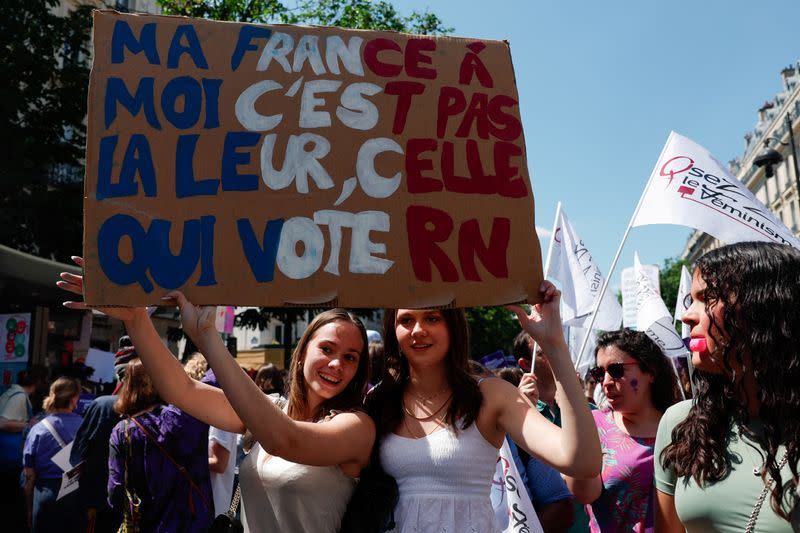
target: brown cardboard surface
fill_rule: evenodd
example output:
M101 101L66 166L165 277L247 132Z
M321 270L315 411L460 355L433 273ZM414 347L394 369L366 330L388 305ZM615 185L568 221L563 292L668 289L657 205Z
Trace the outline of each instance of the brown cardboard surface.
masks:
M277 25L267 26L99 11L94 14L94 62L90 80L84 216L85 300L92 305L140 305L157 303L166 292L179 287L197 304L284 306L296 304L359 307L413 307L493 305L536 300L542 276L540 249L534 226L534 208L514 74L507 42L331 28Z

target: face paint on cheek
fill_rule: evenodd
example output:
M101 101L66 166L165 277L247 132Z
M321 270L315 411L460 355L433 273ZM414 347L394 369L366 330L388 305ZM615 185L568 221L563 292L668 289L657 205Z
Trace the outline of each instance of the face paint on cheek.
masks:
M638 379L635 378L630 381L630 384L634 392L634 393L638 394Z

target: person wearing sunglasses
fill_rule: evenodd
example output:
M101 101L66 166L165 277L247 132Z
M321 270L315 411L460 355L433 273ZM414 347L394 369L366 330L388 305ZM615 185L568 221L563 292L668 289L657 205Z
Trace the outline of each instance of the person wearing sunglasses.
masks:
M583 503L590 519L589 524L591 532L630 531L653 531L654 468L653 455L658 424L665 410L680 399L679 385L671 363L661 350L644 332L622 329L601 334L597 339L596 366L590 370L591 376L601 385L608 400L608 407L592 412L603 449L603 461L601 475L590 479L580 479L564 476L565 481L578 502Z

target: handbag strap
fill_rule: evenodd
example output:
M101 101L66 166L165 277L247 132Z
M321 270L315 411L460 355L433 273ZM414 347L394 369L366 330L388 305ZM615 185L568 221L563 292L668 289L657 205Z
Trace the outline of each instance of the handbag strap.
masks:
M241 495L241 487L238 481L235 489L231 503L227 513L229 517L233 518L237 511L240 503Z
M54 438L62 449L67 446L67 445L55 429L51 422L45 418L41 421L43 425Z
M751 533L754 531L756 522L758 518L761 508L772 486L774 480L770 478L762 491L754 506L745 529L745 533ZM788 461L788 449L784 454L778 465L778 470L782 469Z
M188 482L191 488L198 493L204 506L208 509L209 507L209 503L205 496L186 470L184 466L180 465L147 429L138 421L135 418L131 417L128 419L135 423L148 439L150 439L159 449L172 463L178 471ZM193 502L190 492L189 499L190 508L194 513Z

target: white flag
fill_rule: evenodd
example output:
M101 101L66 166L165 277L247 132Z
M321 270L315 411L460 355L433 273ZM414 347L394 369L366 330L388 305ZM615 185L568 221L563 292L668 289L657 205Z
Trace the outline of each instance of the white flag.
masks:
M635 253L634 262L634 269L637 285L637 326L640 331L644 331L662 350L669 357L674 357L685 355L687 351L682 339L675 329L673 319L659 293L653 285L649 277L644 273L637 253Z
M522 531L527 531L533 533L543 533L543 530L530 498L514 461L507 439L504 439L503 445L500 450L496 465L496 471L492 481L491 500L495 513L495 519L501 533L518 533Z
M581 326L592 313L597 298L604 283L604 279L583 241L579 238L559 203L551 243L549 260L545 279L560 281L562 296L562 320L565 325ZM622 319L622 310L612 293L607 291L603 298L593 328L603 330L613 330L618 328Z
M581 376L585 376L589 369L594 366L597 335L594 330L590 331L586 344L582 353L577 353L581 346L587 333L587 328L570 326L569 330L570 350L572 360L576 370Z
M692 278L684 264L681 269L681 274L675 308L674 321L681 321L681 319L688 309L687 298L685 298L691 294L691 286ZM685 339L690 337L690 327L686 324L681 322L681 336Z
M705 232L726 243L749 241L771 241L800 248L800 241L752 194L750 190L734 177L703 147L672 131L644 191L640 205L632 226L639 226L651 224L674 224L686 226Z

